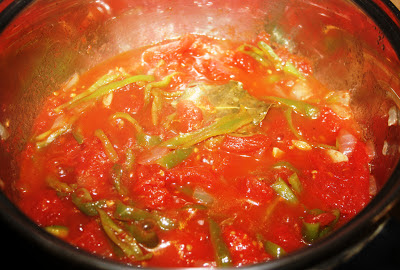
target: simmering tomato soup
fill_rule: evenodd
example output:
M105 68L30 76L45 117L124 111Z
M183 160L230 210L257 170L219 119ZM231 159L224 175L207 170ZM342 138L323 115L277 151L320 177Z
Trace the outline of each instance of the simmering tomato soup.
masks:
M214 39L206 36L190 35L123 53L82 74L75 73L60 89L56 89L46 100L33 125L31 136L20 158L21 170L15 188L18 193L17 205L41 227L76 247L102 257L140 266L188 267L242 266L272 260L309 245L327 235L350 220L369 202L376 192L376 185L369 166L373 156L351 112L349 91L330 90L314 77L311 64L307 59L291 53L284 47L271 41L267 33L245 43Z

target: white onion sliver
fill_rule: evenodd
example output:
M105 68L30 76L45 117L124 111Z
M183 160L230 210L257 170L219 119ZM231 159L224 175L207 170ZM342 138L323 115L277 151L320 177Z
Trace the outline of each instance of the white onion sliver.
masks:
M73 87L79 80L79 74L75 73L68 79L68 80L64 85L63 89L66 90L67 90Z
M170 150L168 149L169 148L156 146L156 147L153 148L149 150L138 156L138 158L137 162L140 164L152 164L156 162L156 161L164 156L169 153Z
M347 131L342 129L341 131L340 129L339 135L337 139L338 144L338 148L340 152L348 156L354 151L357 140L352 134Z

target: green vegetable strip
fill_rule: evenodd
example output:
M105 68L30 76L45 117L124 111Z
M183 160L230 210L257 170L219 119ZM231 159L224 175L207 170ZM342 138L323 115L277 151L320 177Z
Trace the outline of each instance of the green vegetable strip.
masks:
M263 245L266 252L276 258L280 258L282 256L286 255L286 253L284 249L278 245L270 241L266 241L262 236L261 234L257 234L257 238Z
M125 193L122 187L121 181L123 173L123 169L121 165L117 163L115 163L112 168L111 173L111 177L113 184L115 188L119 194L123 194Z
M118 162L119 159L117 154L114 148L106 135L103 130L99 129L97 129L94 134L95 134L95 136L99 138L102 143L108 157L111 161L115 163Z
M138 133L143 133L144 131L143 129L137 121L137 120L132 117L132 116L127 113L121 112L117 112L110 117L113 119L124 119L131 123L134 127Z
M69 232L69 228L65 226L55 225L51 225L53 226L48 226L43 228L49 233L53 235L58 237L63 238L67 237Z
M297 173L293 173L288 179L289 184L290 184L294 191L297 191L295 192L300 193L302 190L303 189L300 181L298 177Z
M121 77L124 74L122 74L118 72L113 72L104 75L100 78L85 91L75 96L74 98L67 102L59 106L53 111L58 112L59 112L63 109L70 106L72 104L89 95L100 87L110 83L115 80Z
M210 218L209 219L209 226L210 236L214 251L216 263L217 263L217 267L228 267L232 266L232 261L230 253L228 248L223 239L221 231L219 226L215 221Z
M274 191L280 196L286 200L291 203L298 203L298 200L296 196L286 183L286 182L280 178L271 186Z
M282 167L290 170L293 171L293 172L298 174L299 172L299 170L289 162L285 161L281 160L283 161L279 161L272 166L274 168L278 168L276 169L282 168Z
M128 150L127 148L126 155L126 159L124 165L125 169L128 171L130 171L132 168L134 164L135 160L135 156L133 150L129 148Z
M293 109L290 107L284 111L284 114L289 126L289 128L292 132L299 140L303 140L303 138L300 132L294 127L292 119L292 113Z
M163 102L162 104L162 99L159 92L154 92L153 96L153 100L151 110L151 116L152 122L154 126L157 126L159 121L159 114L162 108Z
M286 73L291 74L301 79L305 77L301 74L301 73L293 64L288 61L287 60L284 66L282 66L282 60L269 45L262 41L261 40L258 44L258 45L261 49L274 64L276 68L283 70Z
M149 248L153 248L157 247L160 241L159 240L157 233L153 230L146 230L140 227L139 225L135 224L128 224L130 225L126 225L126 228L129 232L135 239L136 241L144 246Z
M320 223L308 223L303 221L303 225L302 230L303 237L306 242L311 243L317 239L319 238Z
M67 106L68 110L82 103L95 99L97 99L105 95L107 95L118 89L130 84L141 81L149 82L150 81L154 81L154 76L150 75L136 75L120 81L112 82L108 84L99 87L95 91L88 95L80 99L75 101Z
M74 189L69 186L69 185L65 183L60 181L60 180L53 176L50 176L45 179L48 186L57 191L57 192L66 193L70 193L74 191Z
M147 211L137 208L129 206L126 205L119 201L118 201L116 205L116 209L114 215L115 218L121 220L130 221L128 220L142 221L140 220L150 219L155 220L157 224L161 229L166 230L170 230L176 227L175 223L172 220L165 217L161 216L156 213L151 213Z
M244 44L240 46L239 47L237 50L243 53L248 55L254 59L262 65L266 67L268 67L270 66L270 62L266 59L263 56L264 52L255 46L247 44ZM246 50L249 49L251 50Z
M157 161L158 164L163 167L169 169L173 168L178 165L190 156L193 151L193 147L189 148L177 149L173 151L172 151Z
M78 144L82 144L84 140L84 135L83 137L82 131L80 127L76 127L72 129L72 134L75 139L78 143Z
M278 245L274 243L269 241L265 241L264 243L264 247L266 251L266 252L270 254L276 258L280 258L282 256L286 255L286 253L284 249Z
M270 101L273 101L285 106L290 107L297 112L304 115L309 118L314 119L316 119L319 115L319 110L317 107L310 104L302 101L294 100L278 97L269 96L263 98L266 99Z
M164 77L161 81L153 82L150 83L146 85L144 95L144 100L145 104L148 104L150 101L150 97L152 88L164 88L168 86L171 82L172 78L176 75L180 73L179 72L175 72L173 73L168 75Z
M72 126L77 119L79 117L75 116L72 116L72 117L68 119L62 127L55 130L50 130L43 133L37 136L36 136L35 140L37 141L36 146L39 150L40 149L49 145L50 144L59 137L71 131Z
M105 232L110 239L115 244L129 257L133 256L137 260L146 260L152 258L152 253L147 253L149 254L144 255L140 247L134 238L115 223L107 213L100 209L97 209L98 213L100 217L101 224Z
M89 216L95 216L99 213L97 213L97 208L103 208L107 206L106 201L107 200L92 201L92 198L90 194L87 189L81 188L71 194L71 198L73 203L77 206L77 208L85 214Z
M137 144L146 148L158 145L162 142L162 140L159 136L155 135L148 135L144 133L137 133L136 136Z
M230 114L225 116L218 119L212 124L208 126L193 132L189 133L185 133L164 142L160 145L170 148L177 148L179 147L188 148L192 146L209 138L216 136L230 133L235 131L241 127L245 125L249 124L253 121L253 117L244 109L241 109L239 113L235 114Z

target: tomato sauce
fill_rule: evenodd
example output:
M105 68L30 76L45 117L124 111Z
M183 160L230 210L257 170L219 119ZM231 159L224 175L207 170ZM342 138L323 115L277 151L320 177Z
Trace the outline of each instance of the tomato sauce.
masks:
M143 266L197 267L202 266L241 266L272 260L317 241L350 220L371 200L370 188L371 180L369 165L371 159L365 142L349 108L349 93L327 88L314 78L311 64L300 56L291 54L283 47L270 41L268 34L264 33L245 44L195 35L189 35L119 55L83 74L75 74L63 87L49 96L34 123L31 138L20 158L21 172L15 187L18 192L17 204L28 216L45 229L79 248L106 258Z

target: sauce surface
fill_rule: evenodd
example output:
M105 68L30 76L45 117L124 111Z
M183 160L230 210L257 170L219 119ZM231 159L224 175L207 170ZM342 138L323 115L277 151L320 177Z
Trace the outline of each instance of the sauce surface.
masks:
M348 92L328 89L314 78L311 66L306 59L291 54L283 47L270 41L268 34L264 33L245 44L212 39L204 36L189 35L122 54L83 74L76 74L59 90L47 99L33 126L32 137L21 157L21 172L15 188L19 191L18 206L40 226L75 246L97 255L135 265L152 266L241 266L270 260L311 244L347 222L361 210L376 193L376 185L368 167L372 157L351 114Z

